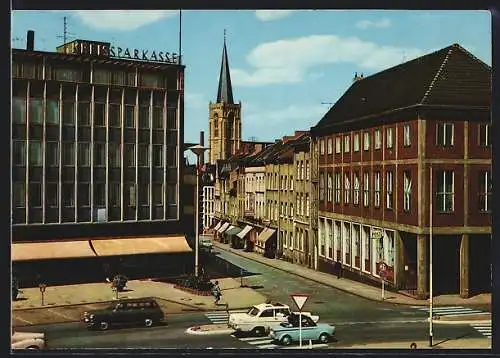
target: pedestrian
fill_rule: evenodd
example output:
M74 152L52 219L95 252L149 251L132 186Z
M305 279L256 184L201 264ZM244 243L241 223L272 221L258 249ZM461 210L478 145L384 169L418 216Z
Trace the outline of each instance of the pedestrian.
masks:
M342 270L342 266L340 262L336 262L335 265L335 267L338 280L339 279L341 278L343 273Z
M214 285L212 287L212 293L215 299L214 304L217 305L218 305L219 302L221 297L221 290L219 286L218 281L215 281Z

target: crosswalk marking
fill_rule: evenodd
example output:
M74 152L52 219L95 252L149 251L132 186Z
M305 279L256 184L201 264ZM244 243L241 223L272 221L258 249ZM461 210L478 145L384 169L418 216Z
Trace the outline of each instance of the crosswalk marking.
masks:
M223 323L227 323L228 321L229 316L227 312L225 311L212 311L214 312L209 312L205 313L205 316L213 323L218 324ZM231 310L230 309L229 314L234 313L240 313L248 311L246 310Z
M484 336L490 338L491 338L492 334L492 325L490 320L488 323L477 323L471 324L469 325Z
M446 307L434 307L432 311L434 315L443 316L452 316L469 315L481 313L485 313L484 311L470 308L461 306L450 306ZM422 311L429 312L429 307L419 307L418 310Z
M244 342L254 346L260 349L300 349L298 343L290 346L284 346L274 343L272 339L263 337L237 337L233 334L231 336ZM309 345L309 342L303 342L302 349L314 348L327 347L329 344L321 343Z

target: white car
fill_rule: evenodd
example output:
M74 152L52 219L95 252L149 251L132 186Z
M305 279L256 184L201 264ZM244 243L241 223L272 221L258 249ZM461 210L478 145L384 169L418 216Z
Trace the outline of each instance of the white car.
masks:
M45 337L44 333L21 332L13 331L11 338L11 349L15 350L20 349L40 350L45 348Z
M281 322L286 322L288 317L292 312L289 306L279 303L269 304L263 303L252 307L245 313L230 313L228 326L236 331L246 332L250 332L257 336L263 336L273 328L275 327L279 327ZM320 316L313 315L309 312L302 312L302 315L308 315L314 322L318 322Z

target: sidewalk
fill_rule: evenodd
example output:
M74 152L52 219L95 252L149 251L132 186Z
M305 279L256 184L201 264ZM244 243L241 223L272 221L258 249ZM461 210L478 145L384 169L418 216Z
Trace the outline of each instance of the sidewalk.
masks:
M252 260L319 283L374 301L382 301L381 294L381 289L359 282L343 278L339 279L335 276L282 260L266 258L260 254L253 252L246 252L242 250L232 248L227 245L214 240L213 245L218 248ZM468 299L459 298L459 295L443 295L435 297L433 302L435 306L446 306L453 305L455 306L481 304L491 304L491 294L481 294ZM421 306L428 306L428 300L418 300L409 296L394 292L386 291L385 297L384 301L397 304Z
M44 296L44 306L41 305L41 294L38 287L22 289L23 293L20 299L12 302L12 320L14 326L67 322L78 321L84 311L91 309L104 307L116 299L116 293L112 291L109 282L47 287ZM266 297L251 288L245 287L240 287L240 281L232 278L223 278L218 280L222 293L222 298L219 305L215 305L213 296L200 296L175 288L173 283L150 280L133 280L128 282L125 291L118 294L119 298L155 297L166 314L171 314L194 311L226 310L226 302L229 309L243 309L266 301Z
M411 350L410 345L414 342L417 346L416 350L427 349L439 349L437 350L446 349L491 349L491 340L486 338L462 338L458 339L454 339L441 341L438 340L433 343L433 347L431 348L428 341L412 341L390 342L385 342L366 344L358 344L350 346L337 346L334 348L349 349L406 349Z

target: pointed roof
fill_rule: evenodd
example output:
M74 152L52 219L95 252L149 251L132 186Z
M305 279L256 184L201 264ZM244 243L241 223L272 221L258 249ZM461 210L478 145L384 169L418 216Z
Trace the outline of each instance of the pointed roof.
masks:
M346 125L390 114L400 113L405 110L416 109L442 108L451 109L479 109L491 107L491 67L474 56L457 43L447 47L356 81L349 88L316 125L311 131L326 133L327 128L341 127Z
M229 64L227 52L225 30L224 33L224 41L222 57L220 73L218 89L217 98L216 103L222 103L222 102L230 104L234 104L232 88L231 80L230 75Z

